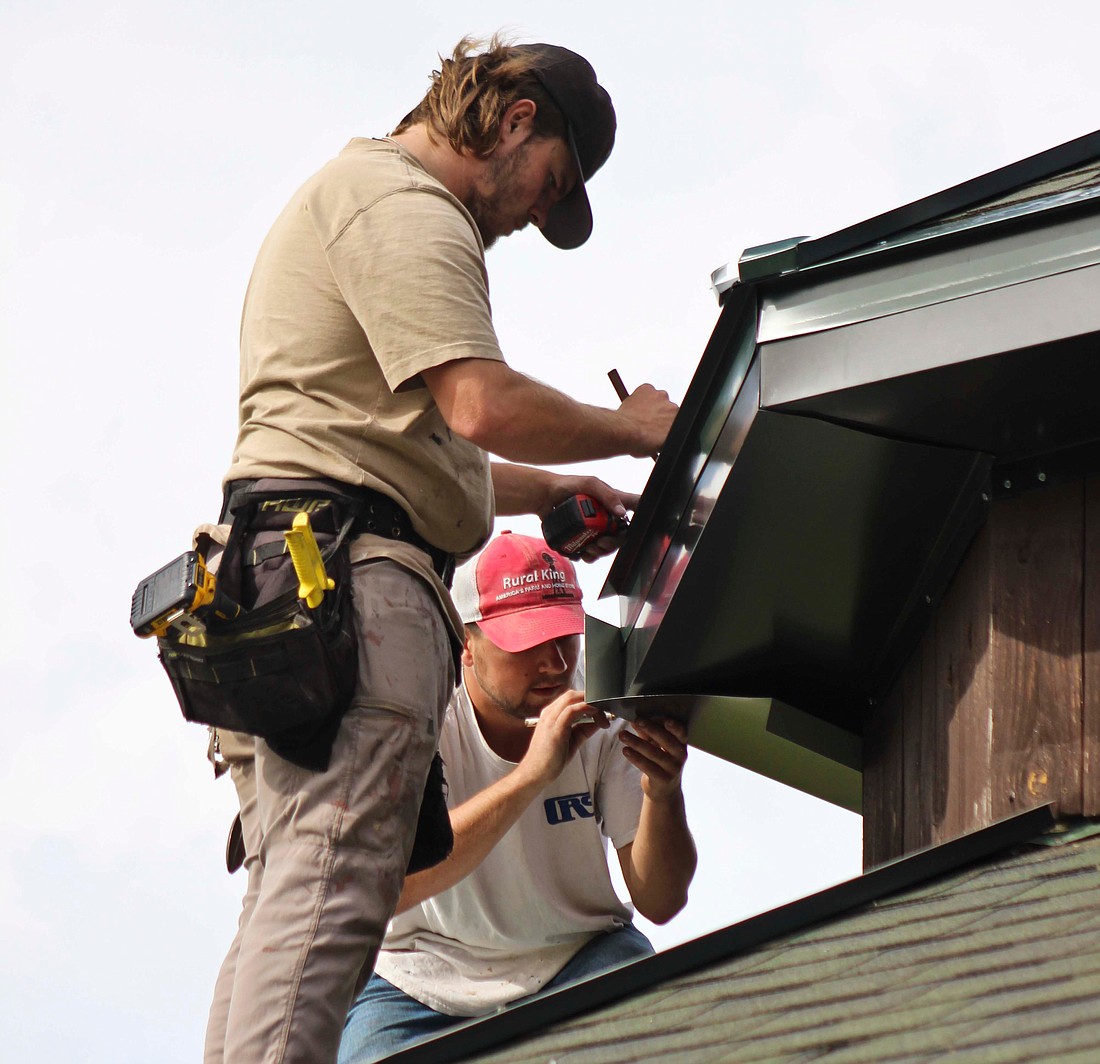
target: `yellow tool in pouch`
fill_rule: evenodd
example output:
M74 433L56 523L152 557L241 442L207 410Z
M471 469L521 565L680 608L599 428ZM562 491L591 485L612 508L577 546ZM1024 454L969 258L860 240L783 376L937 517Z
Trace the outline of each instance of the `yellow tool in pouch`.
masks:
M283 532L299 583L298 595L311 608L317 608L323 600L324 592L335 589L335 581L328 576L307 513L302 511L294 519L292 528Z

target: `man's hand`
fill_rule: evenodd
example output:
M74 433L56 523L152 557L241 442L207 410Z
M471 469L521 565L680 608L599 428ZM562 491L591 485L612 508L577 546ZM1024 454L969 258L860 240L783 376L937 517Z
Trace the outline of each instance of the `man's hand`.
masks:
M655 457L663 446L679 408L671 402L666 391L655 389L651 384L641 384L622 401L618 412L629 419L639 439L639 446L630 453L635 457Z
M679 795L681 788L681 778L687 755L687 727L678 720L666 718L654 718L647 720L636 720L632 725L634 732L624 729L618 736L624 747L624 755L642 774L641 782L643 793L650 801L663 802Z
M640 497L636 494L618 491L596 477L582 476L555 475L550 486L549 503L539 510L539 516L543 518L557 505L574 495L583 494L590 496L616 517L626 517L628 512L636 509ZM624 528L620 533L601 537L586 544L577 558L587 563L615 552L619 547L625 532Z
M623 517L636 508L640 496L635 494L616 490L598 478L591 476L548 474L545 498L534 511L543 519L560 503L574 495L583 494L591 496L615 516Z
M541 787L555 781L582 744L598 730L607 728L609 724L605 714L590 707L585 703L583 692L571 690L561 695L543 709L531 737L530 747L515 771ZM593 723L576 723L585 716L595 718Z
M543 518L557 505L573 495L585 494L594 498L610 512L621 517L636 508L639 495L616 490L597 477L559 474L533 467L507 463L494 462L491 466L497 515L536 514ZM587 544L580 556L580 560L591 561L614 552L621 544L621 535L605 536Z

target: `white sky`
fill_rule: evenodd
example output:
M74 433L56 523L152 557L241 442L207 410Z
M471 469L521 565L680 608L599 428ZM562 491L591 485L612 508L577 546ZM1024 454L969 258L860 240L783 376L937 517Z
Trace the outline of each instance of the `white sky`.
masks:
M184 724L150 645L132 638L126 619L134 583L187 547L192 526L215 515L235 430L238 317L252 260L266 229L294 188L355 135L382 135L421 97L430 70L461 34L510 26L524 39L566 44L588 56L613 96L620 120L617 150L591 186L597 229L584 250L558 253L532 231L505 241L489 255L495 320L511 364L593 403L614 405L606 370L617 366L630 387L647 379L682 397L718 315L708 273L750 246L798 234L821 235L1093 130L1098 125L1095 4L797 2L592 3L562 0L534 16L502 3L213 2L6 0L0 11L0 350L4 372L2 569L7 600L0 643L5 739L0 748L0 1020L6 1060L173 1064L198 1059L211 986L234 925L242 880L225 875L221 849L235 801L230 783L211 781L202 729ZM687 770L689 812L702 855L688 910L653 938L667 947L859 873L860 820L694 752ZM640 491L652 464L623 459L590 467L618 487ZM605 565L582 576L591 601L602 585Z

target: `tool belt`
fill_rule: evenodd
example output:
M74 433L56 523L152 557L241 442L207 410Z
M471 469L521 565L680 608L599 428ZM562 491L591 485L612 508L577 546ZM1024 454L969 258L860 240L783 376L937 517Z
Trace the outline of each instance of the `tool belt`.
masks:
M233 620L208 619L203 632L170 631L158 639L159 655L187 720L263 737L277 754L307 769L324 770L328 766L333 741L357 685L358 656L348 543L356 517L319 483L301 481L293 498L281 486L265 490L249 489L233 493L223 517L231 517L231 531L217 564L218 587L243 608ZM299 583L283 533L302 509L316 518L316 539L327 574L336 584L314 608L299 597ZM216 554L210 543L200 544L200 553Z
M239 503L259 490L257 485L264 484L266 493L272 490L267 485L280 484L281 497L289 506L299 501L306 504L320 497L330 497L339 501L339 509L353 517L351 535L370 534L397 541L406 542L429 555L434 570L447 587L451 586L455 565L454 555L435 547L416 532L408 515L396 502L378 491L322 478L299 481L289 480L233 480L225 485L220 523L226 523L234 509L234 499ZM314 530L337 531L323 512L318 510L316 517L311 513ZM297 490L303 491L301 496L293 496Z
M175 630L158 639L160 659L172 683L185 718L219 728L261 736L278 755L307 769L327 770L339 725L353 698L358 678L358 642L351 592L350 537L359 531L404 540L429 553L436 571L449 586L454 559L417 536L406 514L387 497L326 480L232 481L226 488L220 523L232 522L229 537L218 561L217 580L221 589L244 608L236 619L210 622L201 637ZM437 750L426 778L408 870L413 873L442 861L453 848L453 834L446 804L444 766ZM299 595L298 580L283 534L302 511L308 513L326 571L336 585L312 608ZM232 873L245 859L239 817L231 830L225 858ZM205 558L211 545L199 544Z

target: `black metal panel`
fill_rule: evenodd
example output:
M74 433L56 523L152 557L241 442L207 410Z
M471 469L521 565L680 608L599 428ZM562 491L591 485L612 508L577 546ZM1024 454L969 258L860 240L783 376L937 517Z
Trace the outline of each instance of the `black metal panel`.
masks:
M1100 337L1089 335L967 361L830 392L773 407L784 412L809 414L881 433L995 454L998 462L1010 462L1100 439Z
M759 407L760 382L759 361L755 358L754 331L748 331L739 338L730 376L741 383L733 400L713 403L715 430L704 434L692 459L692 489L659 542L649 547L659 564L648 582L638 573L622 602L623 629L626 634L625 659L622 674L628 682L632 681L684 573L700 536L707 523ZM742 360L748 363L743 379L737 369Z
M809 418L756 410L732 468L657 624L631 633L627 639L627 679L632 693L693 692L772 696L858 733L865 699L881 693L902 653L920 632L929 601L934 601L967 543L953 531L978 526L990 459L973 452L900 441ZM642 655L631 653L635 641L647 644Z
M1100 284L1100 266L1093 265L829 330L794 336L762 345L762 405L773 410L809 415L892 436L988 452L1000 463L1079 446L1100 438Z
M647 593L648 585L638 583L655 573L684 509L689 508L701 461L714 445L716 435L738 393L753 350L757 315L756 292L742 287L727 301L690 384L668 440L645 487L628 534L611 567L604 591L639 597Z

